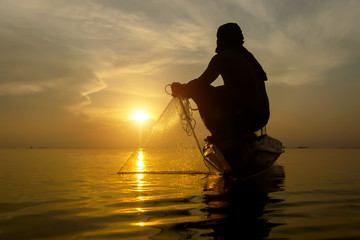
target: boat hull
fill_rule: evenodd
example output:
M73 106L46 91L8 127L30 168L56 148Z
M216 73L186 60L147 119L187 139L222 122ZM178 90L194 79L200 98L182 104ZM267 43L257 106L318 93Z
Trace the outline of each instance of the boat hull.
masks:
M280 141L265 134L265 135L251 139L242 138L240 139L213 143L210 139L206 139L203 153L206 159L222 174L238 178L245 178L253 176L269 168L278 158L283 152L283 147Z

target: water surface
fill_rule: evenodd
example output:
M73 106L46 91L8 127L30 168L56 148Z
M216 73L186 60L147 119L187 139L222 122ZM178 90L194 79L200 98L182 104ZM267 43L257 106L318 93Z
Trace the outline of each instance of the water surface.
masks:
M251 180L239 183L229 182L218 176L179 174L132 174L118 175L117 171L131 154L131 150L27 149L1 149L0 154L0 239L360 239L360 149L287 149L273 168Z

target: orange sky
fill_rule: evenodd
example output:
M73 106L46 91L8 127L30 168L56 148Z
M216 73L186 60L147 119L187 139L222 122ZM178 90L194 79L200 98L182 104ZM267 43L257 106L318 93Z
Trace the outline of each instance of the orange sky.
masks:
M360 147L360 85L359 81L360 45L360 32L357 25L360 19L360 1L302 1L279 0L275 1L245 1L231 0L223 2L215 1L133 1L95 0L63 1L31 0L23 1L0 0L0 147L19 147L38 146L61 147L118 147L131 146L137 142L136 125L131 119L136 110L143 110L154 119L159 116L171 98L164 90L165 85L175 81L184 83L199 76L203 72L214 53L217 27L227 22L237 22L244 31L245 45L260 61L268 75L267 88L271 106L271 118L268 127L269 134L283 141L285 146L344 147ZM204 136L203 127L199 126L197 130ZM221 84L220 78L215 84Z

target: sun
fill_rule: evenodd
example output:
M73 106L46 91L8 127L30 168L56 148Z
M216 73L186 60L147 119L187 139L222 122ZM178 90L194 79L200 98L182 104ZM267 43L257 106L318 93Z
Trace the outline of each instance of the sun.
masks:
M132 115L132 120L134 120L140 123L141 123L150 118L150 116L148 114L141 110L137 111Z

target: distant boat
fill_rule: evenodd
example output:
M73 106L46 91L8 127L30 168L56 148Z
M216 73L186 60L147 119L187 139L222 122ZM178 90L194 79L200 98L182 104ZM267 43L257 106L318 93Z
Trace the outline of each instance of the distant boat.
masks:
M214 167L222 174L240 179L251 177L262 172L272 166L279 156L284 152L282 144L280 141L265 134L260 135L262 136L247 138L230 139L214 143L209 137L205 140L205 144L203 150L203 154L209 163Z

